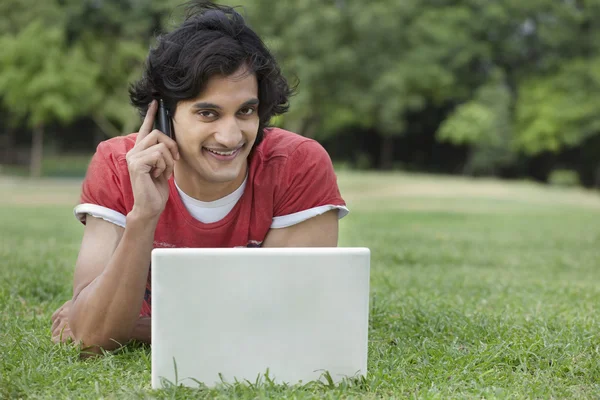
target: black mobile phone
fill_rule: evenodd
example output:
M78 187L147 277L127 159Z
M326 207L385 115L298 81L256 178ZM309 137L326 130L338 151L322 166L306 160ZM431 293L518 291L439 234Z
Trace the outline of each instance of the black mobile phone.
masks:
M163 99L158 99L159 103L158 110L156 115L155 124L155 129L158 129L172 139L172 128L170 116L168 111L164 104Z

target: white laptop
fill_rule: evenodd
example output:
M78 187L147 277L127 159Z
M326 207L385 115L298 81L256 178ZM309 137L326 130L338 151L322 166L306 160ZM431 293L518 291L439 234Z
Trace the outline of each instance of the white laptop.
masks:
M367 376L367 358L369 299L370 250L365 248L275 248L189 249L154 249L152 255L152 388L159 388L172 384L196 387L200 383L210 387L226 382L264 380L265 375L277 383L303 383L324 378L326 371L336 383L345 378Z

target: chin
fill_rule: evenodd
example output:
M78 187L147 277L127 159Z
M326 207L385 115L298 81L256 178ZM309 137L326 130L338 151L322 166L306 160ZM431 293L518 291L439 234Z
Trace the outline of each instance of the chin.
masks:
M224 172L226 171L218 172L216 173L212 171L204 174L207 181L215 183L225 183L230 182L235 180L239 177L240 171L231 171Z

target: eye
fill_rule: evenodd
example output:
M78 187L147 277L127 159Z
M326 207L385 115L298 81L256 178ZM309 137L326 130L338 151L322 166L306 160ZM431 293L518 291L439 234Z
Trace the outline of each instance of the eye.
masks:
M254 114L256 112L256 108L252 107L245 107L241 109L240 109L239 113L242 115L246 116L250 116Z
M198 114L199 115L204 118L211 119L215 118L217 116L215 112L207 110L202 110L204 111L199 111Z

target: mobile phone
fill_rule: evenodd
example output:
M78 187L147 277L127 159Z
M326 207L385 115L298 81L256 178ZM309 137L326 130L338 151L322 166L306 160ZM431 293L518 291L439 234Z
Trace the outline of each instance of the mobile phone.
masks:
M155 123L155 129L158 129L172 139L172 128L170 116L168 111L164 104L163 99L159 99L159 104L156 116Z

